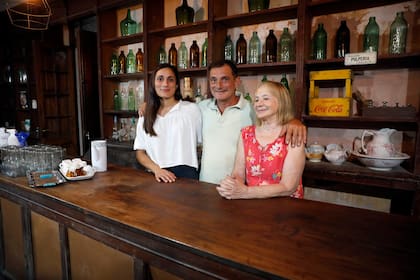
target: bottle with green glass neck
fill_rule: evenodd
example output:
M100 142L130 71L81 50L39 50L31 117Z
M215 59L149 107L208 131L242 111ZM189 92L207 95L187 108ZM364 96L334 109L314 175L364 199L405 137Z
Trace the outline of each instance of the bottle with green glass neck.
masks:
M121 21L120 24L120 31L122 36L126 36L134 34L137 32L137 23L131 17L131 13L130 9L127 9L127 14L126 18Z
M208 40L206 37L205 40L202 46L201 61L201 66L203 67L207 67L207 56L208 44Z
M134 92L133 88L131 88L129 89L128 98L128 110L131 111L135 111L136 109L136 105Z
M396 16L390 27L389 48L389 54L404 54L406 50L407 30L407 23L404 17L404 16L403 12L397 12Z
M229 60L233 61L234 57L233 58L234 51L234 47L233 42L230 35L227 35L225 40L224 47L224 56L225 60Z
M187 24L188 23L192 23L194 19L194 14L195 12L193 8L188 6L188 4L187 0L183 0L181 6L177 7L175 13L176 13L176 17L177 25Z
M136 69L136 58L132 50L133 49L130 49L126 59L126 73L135 73Z
M323 27L323 23L319 23L318 25L318 29L315 31L313 39L313 59L318 60L322 60L326 59L327 53L327 34L324 28Z
M248 92L244 94L244 98L250 102L252 102L252 98Z
M264 74L262 80L260 81L264 82L268 80L267 77L267 76L268 75Z
M187 69L188 63L188 51L187 49L184 41L182 41L180 46L178 49L178 68L181 69Z
M283 73L282 76L281 81L280 79L280 83L290 91L289 84L288 86L288 81L285 73Z
M363 43L363 51L374 51L378 52L379 40L379 26L376 22L375 17L374 18L373 16L369 18L369 21L365 28L364 32Z
M161 45L158 56L158 64L168 63L167 62L167 57L164 45Z
M257 33L257 31L253 31L253 34L250 40L249 47L249 53L250 51L249 58L249 63L255 64L260 63L261 63L261 43Z
M115 75L119 73L119 63L118 58L116 54L117 53L113 53L111 57L110 69L110 73L111 75Z
M291 61L293 56L293 42L292 37L289 31L288 27L284 27L282 35L280 37L280 61L284 62Z
M114 110L117 111L121 110L121 99L119 91L116 89L115 88L113 98Z

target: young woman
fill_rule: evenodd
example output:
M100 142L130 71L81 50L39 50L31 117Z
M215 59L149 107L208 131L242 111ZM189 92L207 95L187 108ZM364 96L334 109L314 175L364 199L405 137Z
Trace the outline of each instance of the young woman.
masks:
M217 188L220 195L228 199L238 199L265 198L279 196L290 196L303 199L303 191L301 180L305 162L304 146L293 146L285 144L285 136L280 137L283 126L294 117L293 106L288 90L279 83L268 81L258 87L255 94L254 107L257 119L256 125L244 127L241 131L241 136L238 143L234 168L232 174L225 177Z
M182 100L179 75L176 67L168 64L160 64L153 74L144 116L139 117L137 128L136 138L134 142L134 150L136 150L136 157L140 164L154 173L155 177L158 182L173 182L179 177L198 179L198 171L197 146L202 140L201 132L202 120L200 111L198 107L195 103Z

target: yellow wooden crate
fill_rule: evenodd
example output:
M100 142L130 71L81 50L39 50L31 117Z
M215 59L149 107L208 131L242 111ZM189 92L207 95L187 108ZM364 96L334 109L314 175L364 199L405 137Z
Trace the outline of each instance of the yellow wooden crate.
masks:
M352 90L351 85L351 81L352 75L351 70L345 69L338 70L312 71L310 73L309 105L309 115L316 116L350 116L352 111L352 99L351 94ZM345 86L345 92L344 97L340 98L319 98L319 87L314 83L317 81L327 81L330 80L344 80Z

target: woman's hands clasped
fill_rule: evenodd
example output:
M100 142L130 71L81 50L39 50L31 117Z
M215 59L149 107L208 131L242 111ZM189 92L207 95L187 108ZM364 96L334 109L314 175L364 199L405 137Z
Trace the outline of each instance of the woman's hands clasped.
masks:
M221 196L227 199L238 199L245 198L248 190L248 187L240 180L230 175L227 175L220 183L220 185L216 187L217 190Z

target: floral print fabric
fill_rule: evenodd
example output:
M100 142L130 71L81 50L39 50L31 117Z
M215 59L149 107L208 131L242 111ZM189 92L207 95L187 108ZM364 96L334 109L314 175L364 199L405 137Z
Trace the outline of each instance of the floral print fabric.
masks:
M245 155L246 181L248 186L259 186L279 183L281 179L283 166L287 153L287 145L285 142L285 137L279 137L273 142L264 147L259 144L255 136L255 126L248 126L242 129L241 134L243 142ZM301 179L297 189L290 197L303 198L303 185L302 187Z

